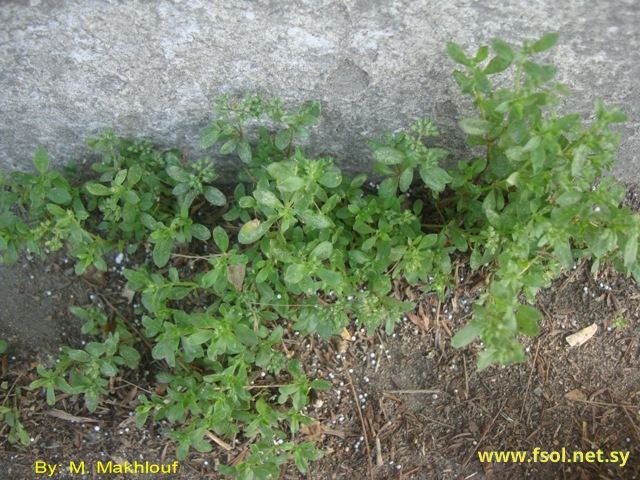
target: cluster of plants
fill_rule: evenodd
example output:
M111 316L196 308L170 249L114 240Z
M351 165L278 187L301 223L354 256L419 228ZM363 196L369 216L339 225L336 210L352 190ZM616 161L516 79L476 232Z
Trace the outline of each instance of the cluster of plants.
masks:
M30 438L20 420L20 415L18 403L21 393L21 389L14 384L10 385L8 381L0 381L0 393L2 400L0 403L0 420L4 425L0 424L0 434L4 432L8 428L7 438L9 442L13 443L20 442L24 445L30 444ZM4 340L0 338L0 364L8 348L8 343Z
M202 132L201 147L240 159L240 181L230 198L213 185L217 175L209 157L188 164L179 150L159 151L150 144L118 138L111 130L89 144L103 157L94 167L98 177L84 182L50 169L45 149L35 151L35 173L14 172L0 176L0 248L7 263L15 262L22 247L37 254L67 248L79 275L90 266L106 271L106 255L149 251L148 261L124 272L130 289L139 293L142 306L136 310L153 359L163 366L155 379L166 386L162 393L140 396L136 422L141 428L149 418L168 421L181 459L192 449L210 451L209 433L228 440L240 434L251 442L250 453L237 465L220 465L220 472L242 478L278 478L280 466L292 458L302 473L322 454L313 443L301 441L300 427L312 421L305 413L310 389L330 389L329 381L307 379L301 364L288 356L282 342L287 329L328 339L353 322L371 332L383 325L388 332L414 304L393 297L394 280L446 299L455 283L451 259L466 254L473 270L482 270L486 288L473 306L473 320L451 339L454 346L465 346L480 336L484 346L478 357L478 368L526 360L517 335L536 335L541 314L533 305L537 292L581 258L591 259L594 270L609 261L620 271L640 279L637 254L640 217L620 206L626 189L604 173L613 165L619 135L610 128L626 116L597 99L595 121L585 126L578 114L558 115L555 109L564 88L553 81L555 67L532 62L531 57L554 46L558 35L549 34L516 50L500 39L480 48L474 56L467 56L458 44L448 43L447 52L463 69L453 72L463 94L471 96L479 116L459 122L479 157L462 160L448 171L440 165L449 152L428 145L439 132L430 119L417 120L410 129L369 142L381 181L372 189L365 174L349 178L327 157L309 158L297 143L320 119L320 105L312 101L289 113L279 100L252 94L238 100L227 95L216 102L216 119ZM86 321L83 331L97 338L83 349L65 348L56 366L39 366L40 377L31 387L46 389L48 403L55 403L55 391L84 395L88 410L95 410L108 382L124 368L135 369L141 360L141 342L120 318L115 329L102 328L109 319L99 310L74 307L73 313ZM514 88L497 88L489 78L512 68ZM262 371L278 384L252 385ZM194 269L178 269L178 259L187 257Z

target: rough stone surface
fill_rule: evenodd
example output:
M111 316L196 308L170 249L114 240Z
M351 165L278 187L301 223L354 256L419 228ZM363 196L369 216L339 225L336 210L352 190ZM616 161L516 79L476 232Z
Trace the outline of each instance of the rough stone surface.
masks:
M457 121L469 110L469 101L460 97L451 73L455 65L444 55L445 42L452 39L470 51L498 36L517 45L551 31L562 32L560 43L547 57L559 67L558 78L568 84L573 94L565 103L565 108L590 114L594 97L602 96L608 104L622 104L631 119L620 128L624 135L617 174L630 183L640 183L640 21L640 3L636 0L577 0L553 3L547 0L417 0L330 0L266 1L230 0L225 2L74 0L57 2L3 1L0 13L0 169L29 169L34 148L45 145L56 165L88 156L85 140L112 126L120 135L149 138L161 146L182 146L192 157L199 156L198 135L211 116L213 100L224 92L244 93L258 91L279 95L290 106L317 99L323 104L323 120L309 146L312 153L331 154L340 165L352 171L367 170L372 162L364 140L405 127L419 117L430 115L444 132L440 143L460 158L466 149ZM222 172L231 172L233 164L221 164Z

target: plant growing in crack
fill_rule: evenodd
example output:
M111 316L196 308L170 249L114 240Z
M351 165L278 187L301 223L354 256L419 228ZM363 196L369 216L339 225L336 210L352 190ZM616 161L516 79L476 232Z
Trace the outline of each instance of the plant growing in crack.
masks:
M283 341L289 330L330 339L351 323L372 332L382 325L390 333L402 315L416 306L393 296L394 281L446 298L455 284L453 259L466 256L472 269L483 277L486 288L473 307L473 320L451 339L460 348L480 337L485 347L478 357L478 368L526 360L517 335L536 335L541 314L533 305L537 293L576 261L590 258L594 270L609 261L621 272L640 278L637 249L640 218L620 206L626 190L611 177L601 178L613 164L618 136L610 127L626 117L597 99L595 122L585 126L577 113L559 116L555 109L565 88L551 82L556 68L531 61L533 56L554 46L558 35L550 34L516 49L499 39L481 48L471 58L455 43L447 44L448 55L464 69L453 72L463 94L471 96L480 117L460 121L470 145L482 147L484 154L446 171L439 163L449 152L427 145L438 129L428 118L416 121L410 129L369 142L381 181L377 190L366 188L366 175L347 178L329 157L311 159L294 143L318 123L320 104L309 102L294 112L287 112L279 100L250 95L238 100L227 96L216 102L216 118L202 133L201 146L225 155L236 154L241 162L241 180L230 198L212 184L217 175L209 157L188 165L178 150L157 151L147 142L130 142L109 132L89 143L104 156L94 167L99 178L77 185L51 169L45 150L36 150L34 174L15 172L1 177L0 249L7 264L16 260L21 247L39 254L66 246L75 258L78 275L91 266L106 271L105 255L115 251L147 258L143 264L123 271L129 289L139 295L141 306L134 312L144 328L139 336L121 317L115 328L101 329L106 317L98 311L75 308L71 312L85 321L84 332L98 337L83 349L65 348L57 365L40 366L32 388L45 388L48 403L56 403L55 390L83 395L88 409L95 411L108 383L124 368L135 369L143 360L156 362L161 390L138 396L137 425L142 428L148 420L169 422L179 458L185 458L191 448L204 452L241 434L249 446L242 462L219 467L223 473L245 479L278 477L281 465L292 459L302 473L323 453L301 436L301 427L312 423L307 408L310 390L330 388L330 381L306 378L302 364L288 357ZM514 88L495 88L489 78L514 67ZM262 373L271 383L251 384ZM191 269L178 268L183 259L189 259Z

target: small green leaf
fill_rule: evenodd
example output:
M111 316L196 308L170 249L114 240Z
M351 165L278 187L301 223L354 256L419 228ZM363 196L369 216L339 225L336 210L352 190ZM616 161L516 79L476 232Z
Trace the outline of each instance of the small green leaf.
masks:
M380 184L378 190L378 194L381 198L386 199L395 197L397 192L398 184L398 177L390 177L383 180Z
M302 178L295 176L290 176L278 184L278 189L283 192L289 192L289 193L297 191L305 186L305 182Z
M138 364L141 357L140 353L135 349L129 346L125 345L120 345L118 351L120 355L125 361L127 365L131 368L136 368Z
M413 177L414 171L412 167L404 169L399 178L399 182L398 184L401 192L406 192L410 188L413 181Z
M287 128L286 129L282 129L278 131L275 137L274 142L276 147L280 150L284 151L289 147L291 139L291 130Z
M250 164L252 157L252 153L251 148L247 139L243 138L238 142L237 148L239 156L241 161L246 164Z
M282 209L283 205L276 195L270 191L266 190L254 190L253 195L260 205L264 205L271 208L278 209Z
M460 64L468 66L471 66L472 64L471 60L467 58L462 49L461 46L453 42L447 42L446 49L447 53L451 59Z
M60 187L56 187L47 191L47 197L54 202L58 204L65 205L71 202L72 198L68 190Z
M247 325L239 324L234 327L233 331L240 342L244 345L250 346L254 346L259 343L259 339L254 330L250 328Z
M117 173L113 181L113 185L121 186L124 182L126 178L128 173L128 169L122 169L117 172Z
M217 124L213 123L202 131L200 142L200 148L204 149L208 148L214 145L218 141L219 133L220 135L220 130Z
M210 186L206 186L203 191L204 195L208 202L215 206L226 206L226 199L224 194L218 189L214 187Z
M330 241L325 241L320 243L311 251L310 255L315 258L319 260L324 260L330 257L333 250L333 245Z
M527 142L524 146L522 150L524 152L530 152L536 149L537 149L541 142L541 137L539 136L532 136Z
M485 45L479 48L474 59L474 60L476 64L482 62L488 57L489 51L489 47Z
M532 49L535 52L541 52L549 49L553 47L557 42L559 37L559 33L553 32L545 35L533 44Z
M330 188L335 188L339 186L342 182L342 176L339 169L332 167L334 168L322 174L318 180L319 183L324 186Z
M482 334L483 329L476 322L472 321L460 330L453 336L451 340L451 344L454 348L458 348L463 347L474 341L478 337Z
M429 188L435 192L443 192L447 184L451 182L452 178L446 171L439 167L429 167L428 165L422 164L419 169L419 172L422 179Z
M624 252L624 265L627 269L631 269L637 262L638 242L638 234L634 232L630 236L627 241L625 245Z
M575 150L572 161L571 166L571 175L574 177L578 177L581 173L586 161L588 147L584 143Z
M478 356L477 365L477 370L478 372L482 371L488 367L496 361L494 355L494 349L487 349L487 350L480 352Z
M398 164L402 163L405 159L404 153L392 147L382 147L374 150L373 154L376 160L381 163L385 165L391 165Z
M50 203L46 205L47 210L53 215L58 218L62 218L66 216L67 216L67 212L63 209L57 205Z
M189 181L189 174L181 167L173 165L175 166L169 166L166 170L170 177L180 183L185 183Z
M542 313L535 308L525 305L520 305L518 308L518 312L516 316L519 332L526 335L536 335L539 331L538 321L542 318Z
M238 239L239 243L244 244L249 244L254 242L258 240L268 231L271 226L272 222L267 222L261 223L259 219L254 219L244 224L240 231L238 235Z
M137 205L140 201L140 199L136 193L132 190L125 190L122 195L126 202L127 202L133 205Z
M252 197L246 196L242 197L238 200L238 206L243 209L249 209L254 208L257 204L256 200Z
M292 284L296 284L302 281L304 277L308 275L308 271L306 266L302 264L293 264L288 266L284 277L285 281Z
M162 267L168 263L171 253L173 245L173 239L169 237L165 237L159 239L155 245L153 251L152 257L156 266Z
M48 171L49 167L49 160L48 155L46 151L43 147L38 147L35 152L34 157L34 164L38 172L43 175Z
M568 270L573 266L573 258L570 247L568 241L559 239L555 241L553 245L554 249L553 252L557 259L564 268Z
M201 224L193 224L191 227L191 234L196 238L200 240L205 241L209 239L211 235L211 234L208 228Z
M510 45L506 42L500 39L494 39L491 44L493 49L497 56L510 62L514 59L514 55L513 51Z
M112 189L96 182L88 182L84 187L91 195L102 196L107 196L113 193Z
M239 141L239 138L232 138L223 144L220 148L220 154L225 155L232 153L235 149Z
M228 249L229 243L229 238L225 230L221 226L216 226L213 231L213 238L216 245L217 245L221 252L225 253Z
M488 121L480 119L472 118L465 118L460 121L459 124L463 131L469 135L480 136L484 135L488 133L493 129L493 125Z
M324 268L320 268L317 272L318 277L328 286L334 288L338 288L342 286L344 281L343 275L338 272L328 269Z
M507 69L511 65L512 61L499 56L492 58L492 59L483 71L484 75L495 74L501 72Z
M306 211L299 214L298 217L306 224L315 229L328 228L334 226L334 225L330 218L320 213L310 211Z
M91 361L92 358L90 354L83 350L82 350L73 349L68 351L68 355L72 360L84 363Z

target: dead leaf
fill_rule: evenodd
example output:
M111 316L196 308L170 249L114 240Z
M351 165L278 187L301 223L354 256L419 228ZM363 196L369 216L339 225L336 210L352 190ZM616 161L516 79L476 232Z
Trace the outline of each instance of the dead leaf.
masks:
M352 335L347 328L344 328L340 335L343 339L347 341L351 341Z
M407 312L406 315L409 320L416 326L421 329L426 329L425 321L419 316L416 314L412 312Z
M469 431L472 433L477 434L481 431L480 430L477 424L472 419L469 423Z
M121 296L127 299L128 303L131 304L134 298L136 292L132 290L128 287L128 284L125 284L125 285L121 292Z
M597 325L594 323L575 333L566 337L567 343L572 347L581 345L585 343L594 336L597 330Z
M46 412L50 416L60 419L77 423L97 423L97 420L86 417L81 417L73 415L61 410L56 409L52 409Z
M238 292L242 291L243 283L245 278L246 270L245 265L229 265L227 272L227 278L230 283L235 287Z
M575 389L565 394L565 399L569 400L570 401L586 401L586 395L579 389Z
M312 424L308 425L302 425L301 430L302 436L308 441L317 441L321 440L322 432L322 427L318 421L315 418Z
M103 272L99 270L91 263L85 270L81 276L84 279L88 282L93 285L102 287L106 285L106 280Z

